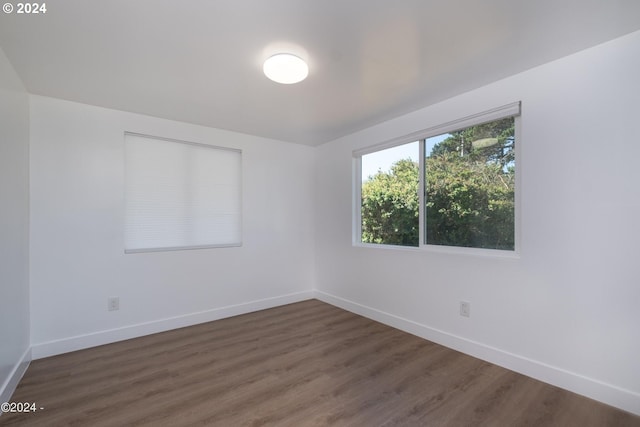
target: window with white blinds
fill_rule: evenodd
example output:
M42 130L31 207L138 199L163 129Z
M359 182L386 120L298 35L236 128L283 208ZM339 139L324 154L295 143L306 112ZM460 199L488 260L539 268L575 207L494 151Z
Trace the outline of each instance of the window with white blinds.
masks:
M360 180L354 191L354 244L419 247L441 247L471 249L477 253L485 250L517 252L519 232L517 169L521 103L516 102L426 129L382 144L354 151L355 176Z
M242 242L241 187L241 151L237 150L125 132L125 253L155 251L240 246Z

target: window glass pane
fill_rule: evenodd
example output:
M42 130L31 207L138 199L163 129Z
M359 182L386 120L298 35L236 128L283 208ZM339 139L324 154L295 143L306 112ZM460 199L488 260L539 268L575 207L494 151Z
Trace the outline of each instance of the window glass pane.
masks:
M427 244L466 247L515 250L515 146L514 118L510 117L425 139L425 231Z
M418 195L419 177L419 142L410 143L361 156L362 175L361 198L361 242L366 243L371 243L410 246L419 246L419 199Z

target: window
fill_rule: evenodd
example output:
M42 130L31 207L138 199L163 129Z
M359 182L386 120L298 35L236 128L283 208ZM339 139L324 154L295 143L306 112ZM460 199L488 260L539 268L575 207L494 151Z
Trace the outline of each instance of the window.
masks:
M356 232L356 240L362 243L409 246L431 245L515 251L516 245L516 126L521 104L516 103L423 131L373 150L354 153L359 172Z
M362 176L361 195L361 242L372 243L411 246L419 246L419 169L418 165L419 151L419 141L382 150L362 156L361 161Z
M235 246L241 246L241 151L131 133L125 133L125 253L133 252Z

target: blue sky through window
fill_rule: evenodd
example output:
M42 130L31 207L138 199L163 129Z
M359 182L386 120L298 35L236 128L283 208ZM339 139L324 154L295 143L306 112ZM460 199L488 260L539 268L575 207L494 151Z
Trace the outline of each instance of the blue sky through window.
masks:
M365 182L369 177L373 176L380 171L383 172L388 172L393 164L399 160L404 159L410 159L418 163L419 155L419 141L413 142L382 150L362 156L362 182ZM426 152L428 157L435 145L451 135L447 133L426 139Z

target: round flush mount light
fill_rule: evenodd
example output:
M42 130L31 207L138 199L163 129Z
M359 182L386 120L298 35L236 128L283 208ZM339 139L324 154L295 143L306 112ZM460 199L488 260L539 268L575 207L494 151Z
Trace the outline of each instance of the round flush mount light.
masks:
M300 58L294 55L286 53L280 53L270 57L264 62L263 69L265 75L270 79L278 83L285 84L292 84L297 83L305 79L308 75L309 69L307 63Z

